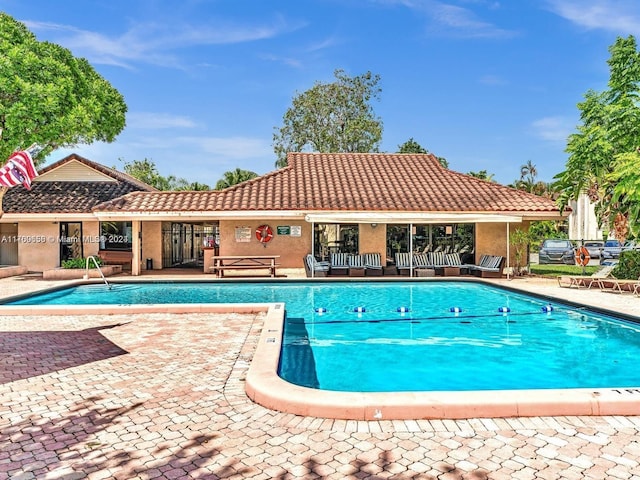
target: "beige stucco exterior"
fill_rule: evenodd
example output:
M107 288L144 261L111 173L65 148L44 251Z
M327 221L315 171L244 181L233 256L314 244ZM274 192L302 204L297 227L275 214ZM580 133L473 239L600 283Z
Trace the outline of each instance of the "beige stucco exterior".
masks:
M156 221L151 222L142 222L141 229L142 254L141 257L141 269L146 271L146 259L150 258L153 262L153 270L157 270L162 269L162 222Z
M14 240L18 234L18 223L11 223L9 224L0 224L0 250L0 265L18 265L18 243Z
M60 246L58 241L59 233L59 224L56 222L23 222L18 224L18 238L19 242L18 259L18 264L26 266L29 271L38 272L58 267L60 262Z
M306 254L311 252L311 224L302 220L280 219L273 220L222 220L219 225L220 231L220 255L280 255L279 263L282 268L302 268L303 258ZM272 239L266 243L259 242L255 234L257 228L262 225L269 225L274 233ZM284 235L278 235L278 226L283 227L300 227L300 236ZM236 241L236 228L239 234L244 228L251 230L247 241Z
M58 222L23 222L19 224L14 235L9 238L16 239L19 244L17 261L19 265L26 266L29 271L38 272L59 267L61 262L60 257L60 226ZM99 221L83 221L82 227L83 257L97 255L99 248ZM7 225L3 225L3 230Z
M386 224L378 224L374 227L370 224L359 224L359 237L358 241L359 253L381 253L381 262L384 266L386 263Z

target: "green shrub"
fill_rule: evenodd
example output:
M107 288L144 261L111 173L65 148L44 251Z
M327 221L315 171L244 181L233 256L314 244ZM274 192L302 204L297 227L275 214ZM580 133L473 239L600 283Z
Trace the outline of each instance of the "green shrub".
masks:
M613 270L612 273L616 278L623 279L632 279L634 280L640 278L640 251L634 250L629 250L621 252L619 262Z
M65 269L82 269L86 268L86 258L73 258L75 259L63 260L61 263L61 267ZM103 264L100 258L94 257L100 266ZM88 267L95 268L95 264L91 260Z

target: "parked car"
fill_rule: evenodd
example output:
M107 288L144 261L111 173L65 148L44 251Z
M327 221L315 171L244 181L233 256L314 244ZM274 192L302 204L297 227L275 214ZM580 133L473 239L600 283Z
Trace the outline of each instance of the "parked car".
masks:
M539 264L560 264L575 265L575 253L574 246L571 241L564 239L546 239L543 243L539 251Z
M604 241L585 241L584 246L589 253L589 257L599 259L601 255L601 251L604 246Z
M601 254L601 259L600 263L606 260L618 259L622 250L622 245L620 241L616 240L607 240L604 244Z
M636 241L630 240L632 241L626 241L623 246L622 249L623 251L632 250L640 250L640 244Z

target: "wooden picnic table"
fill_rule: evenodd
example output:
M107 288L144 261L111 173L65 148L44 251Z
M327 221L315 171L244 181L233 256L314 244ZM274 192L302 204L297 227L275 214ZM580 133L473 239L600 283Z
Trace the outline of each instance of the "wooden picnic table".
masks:
M226 270L245 270L268 269L271 277L276 277L276 267L280 265L277 262L281 255L240 255L238 256L213 256L211 269L219 278L223 277Z

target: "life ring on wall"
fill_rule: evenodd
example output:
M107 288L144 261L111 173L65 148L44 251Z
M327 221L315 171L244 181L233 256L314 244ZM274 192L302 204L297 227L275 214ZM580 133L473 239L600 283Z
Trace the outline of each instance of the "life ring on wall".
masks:
M590 255L586 247L582 246L576 250L576 252L575 259L577 264L581 266L587 266L590 260Z
M256 230L256 236L257 240L261 243L268 243L273 237L273 231L269 225L260 225Z

